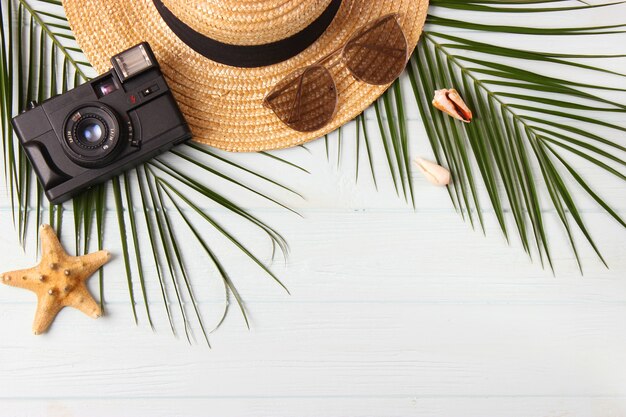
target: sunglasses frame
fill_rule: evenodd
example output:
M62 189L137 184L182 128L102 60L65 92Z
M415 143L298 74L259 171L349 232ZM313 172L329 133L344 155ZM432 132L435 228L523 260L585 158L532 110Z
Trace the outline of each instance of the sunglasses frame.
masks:
M337 113L339 96L337 90L335 78L329 69L340 63L344 65L354 79L370 85L385 85L389 84L399 77L404 69L409 58L409 50L406 36L399 21L400 13L390 13L367 23L358 29L342 46L326 55L314 63L293 71L276 83L274 87L269 91L263 99L263 106L273 111L277 118L287 126L297 131L305 132L319 130L331 122ZM345 52L346 48L357 38L376 28L380 25L385 23L390 19L394 19L397 25L405 45L404 58L402 68L394 77L391 81L382 83L372 83L355 74L348 64ZM296 129L277 114L270 104L270 100L290 87L292 82L298 80L302 83L307 72L317 68L321 68L325 70L332 83L331 87L335 92L335 97L334 108L331 116L320 126L313 129L308 129L304 130ZM326 63L331 60L339 54L340 59L330 64ZM282 83L286 83L282 88L278 88ZM298 86L298 95L302 91Z

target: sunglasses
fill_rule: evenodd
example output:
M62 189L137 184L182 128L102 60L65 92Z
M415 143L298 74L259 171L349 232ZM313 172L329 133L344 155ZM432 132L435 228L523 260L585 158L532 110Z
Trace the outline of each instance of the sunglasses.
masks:
M296 131L305 132L316 131L331 122L337 110L338 96L335 81L329 69L342 62L353 77L362 82L373 85L386 85L394 81L402 72L408 60L408 48L407 41L398 20L399 14L389 14L373 21L358 30L343 46L309 66L294 71L279 82L264 98L263 105L272 110L283 123Z

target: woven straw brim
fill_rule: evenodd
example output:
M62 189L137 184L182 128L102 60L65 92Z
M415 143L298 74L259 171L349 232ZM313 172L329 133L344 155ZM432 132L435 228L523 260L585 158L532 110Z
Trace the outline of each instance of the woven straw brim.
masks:
M428 7L428 0L344 0L333 22L319 39L299 55L278 64L259 68L239 68L216 63L195 52L179 39L162 20L151 0L64 0L64 8L77 40L92 65L101 73L110 69L110 57L142 41L149 42L173 93L191 128L194 140L229 151L258 151L290 147L301 144L329 133L354 118L364 110L386 90L387 86L372 86L355 80L341 64L332 69L338 92L338 110L331 123L318 131L303 133L288 128L273 113L262 105L263 98L274 85L294 70L313 63L343 45L358 28L379 17L391 13L400 13L400 22L412 53L422 31Z

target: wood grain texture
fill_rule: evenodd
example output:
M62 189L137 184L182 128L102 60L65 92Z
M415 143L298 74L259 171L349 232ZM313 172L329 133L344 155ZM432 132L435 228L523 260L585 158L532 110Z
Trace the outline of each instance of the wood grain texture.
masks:
M156 330L151 332L139 299L139 326L133 324L113 204L106 216L107 247L115 257L105 267L106 315L95 322L76 311L62 311L47 336L36 338L29 331L36 305L32 294L7 287L0 287L0 417L147 416L281 416L586 417L626 417L626 232L591 200L576 193L577 202L610 267L604 268L578 234L584 273L581 277L555 212L546 204L543 209L556 267L555 274L530 260L514 237L507 246L489 209L485 207L486 235L471 229L452 208L445 190L431 186L415 172L416 210L397 197L385 168L381 147L374 150L380 190L375 192L364 158L355 184L355 160L343 157L337 166L338 146L332 136L329 163L323 141L276 153L312 171L309 176L260 155L236 155L237 160L303 191L304 199L276 190L273 195L301 212L303 219L240 190L231 197L283 233L292 247L286 263L276 259L272 268L291 290L289 296L215 232L205 232L243 295L252 324L249 332L233 303L223 326L210 336L212 349L171 336L152 264L148 268L147 294ZM209 328L215 325L229 303L215 271L208 267L201 248L190 243L185 249L202 315ZM35 240L27 241L26 253L20 249L11 219L10 201L4 183L0 184L0 271L30 266L35 258ZM626 216L626 192L624 184L573 158L574 165L622 216ZM219 218L265 261L270 263L271 251L267 237L213 205L202 207ZM412 155L432 155L415 106L407 96ZM581 51L592 47L597 54L615 52L615 46L587 38L578 40ZM354 156L353 124L345 127L341 153ZM73 249L71 210L68 206L64 245ZM607 9L597 9L590 17L595 24L612 22ZM138 230L142 250L150 250L145 230ZM615 112L606 119L626 125L624 116ZM175 220L175 232L184 239L186 229ZM216 179L210 184L220 190L232 189ZM248 183L267 189L267 185L242 175ZM569 17L561 24L578 24L580 17ZM180 313L174 310L178 332L182 331ZM558 50L561 39L550 45L535 45ZM370 131L375 133L375 121L368 112ZM606 136L619 141L624 137L607 131ZM197 323L192 320L193 334L200 339ZM96 277L88 285L98 295ZM227 173L233 172L227 165L217 165Z

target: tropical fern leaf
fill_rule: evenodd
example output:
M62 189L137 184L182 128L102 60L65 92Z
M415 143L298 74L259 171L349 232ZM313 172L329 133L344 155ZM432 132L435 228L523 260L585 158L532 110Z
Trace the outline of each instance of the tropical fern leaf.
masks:
M101 249L105 239L105 212L113 205L120 237L115 245L122 252L131 308L135 323L140 320L141 314L136 305L143 304L143 315L150 326L154 328L153 314L147 286L153 275L159 283L161 301L173 333L182 325L186 340L193 341L194 328L199 330L208 345L210 330L206 326L194 292L189 265L188 242L182 243L174 227L174 221L183 222L207 254L207 266L222 283L227 301L223 314L227 311L228 299L233 296L248 326L248 320L242 299L211 241L199 232L188 211L197 214L208 226L227 238L232 245L259 267L260 271L282 285L274 273L240 238L228 231L228 226L214 216L210 216L200 208L211 204L216 205L266 234L273 248L285 254L289 251L285 239L272 227L239 206L224 194L230 191L218 191L208 186L215 179L226 181L231 191L251 193L287 210L291 209L269 194L248 185L238 177L256 178L272 189L299 196L295 191L273 179L248 168L237 162L236 156L228 156L198 144L182 145L171 153L86 192L64 205L52 206L48 203L12 130L9 120L31 100L41 101L68 90L96 75L74 40L60 2L52 0L1 0L0 16L2 23L0 50L0 99L2 103L1 121L5 176L12 206L14 222L21 241L25 246L29 233L35 234L46 213L50 222L61 235L64 218L72 214L76 254L87 252L93 241ZM264 154L274 163L295 170L292 164L270 154ZM137 238L145 234L149 241L149 250L144 249ZM222 173L217 167L225 165L237 173L230 176ZM105 302L102 272L100 277L101 303ZM199 169L189 173L178 167L192 165ZM146 273L147 265L156 265L155 275ZM176 323L176 317L181 317L182 323Z

